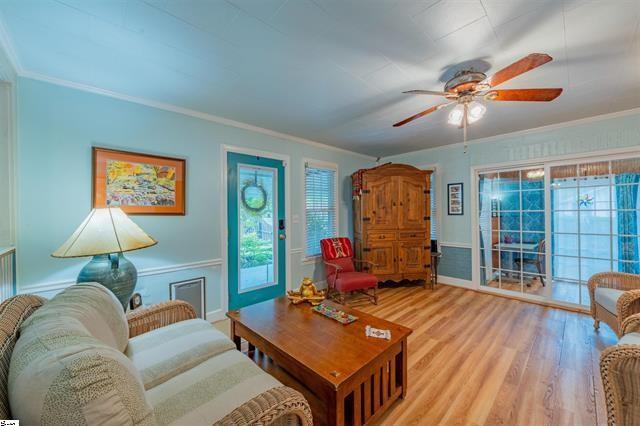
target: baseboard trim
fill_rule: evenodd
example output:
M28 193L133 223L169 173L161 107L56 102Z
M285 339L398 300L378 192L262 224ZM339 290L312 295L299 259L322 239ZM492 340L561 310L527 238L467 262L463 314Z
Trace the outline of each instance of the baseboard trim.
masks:
M195 269L221 266L223 260L217 257L216 259L212 259L181 264L177 264L159 267L140 269L138 272L138 277L143 277L152 276L181 271ZM75 283L75 279L64 280L31 285L18 288L18 294L39 294L54 291L60 291Z
M471 280L467 280L453 277L438 275L438 284L442 284L471 289L473 288L473 283Z
M213 322L217 322L225 319L227 317L226 316L225 312L221 309L215 309L217 310L210 311L206 313L206 320L213 323Z

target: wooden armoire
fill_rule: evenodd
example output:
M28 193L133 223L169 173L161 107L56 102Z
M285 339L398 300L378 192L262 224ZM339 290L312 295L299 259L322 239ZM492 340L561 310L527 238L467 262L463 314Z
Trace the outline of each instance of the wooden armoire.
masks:
M380 281L399 281L403 279L416 280L424 280L425 286L431 282L430 229L430 179L431 171L421 170L409 165L388 163L374 168L360 170L352 174L355 254L357 258L373 262L376 266L369 267L363 263L364 268L376 275Z

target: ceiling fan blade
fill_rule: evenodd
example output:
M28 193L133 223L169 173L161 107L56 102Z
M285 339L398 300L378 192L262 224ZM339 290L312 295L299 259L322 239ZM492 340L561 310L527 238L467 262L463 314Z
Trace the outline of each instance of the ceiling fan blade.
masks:
M408 90L410 91L405 91L401 93L408 94L419 94L430 95L445 96L450 95L450 93L438 91L422 90Z
M450 103L440 104L432 107L428 109L418 113L401 121L394 124L393 123L393 127L399 127L412 121L416 119L420 118L433 112L443 108L456 102L448 102Z
M492 90L485 95L485 100L496 101L522 101L545 102L551 101L558 97L562 93L563 89L561 88L543 88L541 89L516 89Z
M547 54L533 53L515 62L483 80L479 85L487 85L490 87L494 87L502 83L551 61L553 58Z

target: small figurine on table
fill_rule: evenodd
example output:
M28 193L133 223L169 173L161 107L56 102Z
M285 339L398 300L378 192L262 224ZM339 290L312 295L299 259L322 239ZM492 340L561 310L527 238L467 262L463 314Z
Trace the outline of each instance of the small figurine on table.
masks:
M311 279L312 278L306 277L302 280L299 291L288 291L287 296L294 305L303 302L309 302L313 307L319 304L326 298L326 292L323 290L318 290Z

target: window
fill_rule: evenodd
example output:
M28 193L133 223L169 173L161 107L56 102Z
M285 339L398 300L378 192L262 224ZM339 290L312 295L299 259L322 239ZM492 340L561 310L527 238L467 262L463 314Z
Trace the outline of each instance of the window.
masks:
M305 257L311 257L320 255L320 240L337 236L338 223L337 198L337 166L333 164L307 161L305 167Z

